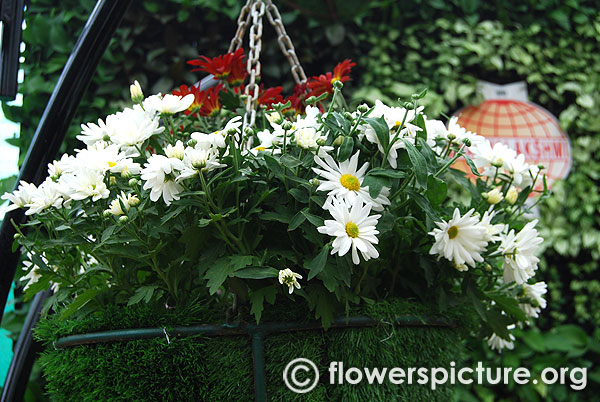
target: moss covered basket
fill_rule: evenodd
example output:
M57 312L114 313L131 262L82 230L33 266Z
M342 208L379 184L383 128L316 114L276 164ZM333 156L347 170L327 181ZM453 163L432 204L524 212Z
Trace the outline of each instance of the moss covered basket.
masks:
M57 315L46 318L40 322L35 335L48 346L40 359L47 383L47 390L53 401L255 401L383 401L452 400L452 388L445 386L432 391L429 384L393 385L386 381L382 384L370 385L365 381L356 385L329 384L329 362L342 361L345 367L371 368L448 367L452 361L459 363L464 357L457 323L463 319L455 313L438 320L426 306L406 301L380 302L351 312L351 316L359 316L376 321L376 325L352 326L348 319L337 320L339 326L324 330L304 320L301 331L289 323L299 321L293 310L288 309L265 315L259 327L249 324L243 328L267 328L275 321L284 322L288 330L270 332L258 331L263 345L260 358L265 361L256 378L256 351L253 358L253 345L257 340L257 331L243 332L238 325L220 325L224 333L209 336L205 333L181 335L176 329L203 323L222 323L224 315L200 307L183 311L166 310L159 314L148 306L114 307L80 320L60 320ZM313 391L303 394L292 393L285 385L282 374L287 363L298 357L309 359L316 363L322 377ZM147 333L146 339L140 339L139 331L120 331L121 339L97 339L88 344L66 345L64 341L78 334L96 334L112 330L129 330L134 328L153 328L162 332L161 337ZM257 389L257 377L264 385L264 390Z

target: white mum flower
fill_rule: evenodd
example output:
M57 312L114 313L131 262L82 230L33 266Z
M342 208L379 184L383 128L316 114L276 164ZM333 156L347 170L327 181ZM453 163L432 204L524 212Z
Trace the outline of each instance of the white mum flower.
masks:
M279 283L283 285L287 285L289 289L289 294L293 294L294 287L300 289L301 287L298 280L304 278L300 274L293 272L291 269L287 268L279 271Z
M170 205L173 200L179 200L178 194L183 190L183 186L176 181L179 173L185 169L185 165L181 160L174 158L168 158L163 155L151 155L141 172L141 177L145 182L143 188L144 190L151 189L150 198L154 203L162 196L166 205Z
M165 127L159 127L159 118L143 109L138 105L134 105L133 108L127 108L116 114L107 117L107 124L113 132L110 135L110 139L113 143L118 144L121 148L125 149L141 145L145 141L154 135L163 132Z
M496 174L496 170L506 166L511 163L511 161L515 159L517 154L514 150L502 143L497 143L492 147L490 140L485 140L471 147L470 149L473 154L473 161L477 168L483 168L483 174L492 177Z
M107 199L110 193L104 181L104 177L103 173L95 169L90 169L82 168L71 174L61 176L61 184L66 186L65 190L71 199L76 200L82 200L90 198L95 202L99 199Z
M102 119L98 119L98 124L93 123L81 124L81 134L76 136L76 138L83 142L88 146L92 145L99 141L102 141L106 138L112 137L114 129L113 127L107 125Z
M193 132L190 137L197 142L196 148L208 148L212 147L223 148L226 146L225 137L219 132L209 134L198 132Z
M390 201L387 197L389 194L389 188L383 187L379 195L376 199L371 198L369 191L369 187L362 185L366 171L369 165L368 163L364 163L362 167L357 170L359 153L358 151L348 160L342 162L338 165L330 155L324 155L323 160L315 154L314 161L324 169L313 168L313 171L318 174L326 180L322 180L317 191L328 191L328 198L337 197L342 198L352 205L356 198L360 198L365 204L369 204L374 211L382 211L385 205L389 205Z
M60 160L54 161L48 164L48 176L54 180L58 180L63 172L68 169L74 158L74 157L67 154L63 154Z
M484 262L481 254L485 249L487 245L488 229L480 223L479 219L473 215L474 209L469 210L462 218L457 207L454 211L453 218L448 222L435 222L439 226L429 233L436 240L429 253L440 255L452 262L457 266L461 266L465 264L475 268L475 262Z
M37 193L38 189L34 184L28 183L24 181L20 181L18 189L11 193L6 193L2 195L1 199L8 200L11 204L6 208L6 212L14 210L19 208L23 208L32 203L33 196Z
M76 150L76 157L69 159L63 166L65 172L76 174L80 169L95 170L104 174L106 171L117 172L121 172L124 165L136 170L132 160L121 163L123 159L127 158L127 154L120 151L119 146L115 144L107 145L102 142L97 142L86 149ZM139 163L138 165L138 173L139 171Z
M532 301L529 303L523 303L519 304L520 307L528 317L538 318L539 314L542 309L546 308L547 302L542 296L547 293L547 284L544 282L537 282L536 284L530 285L526 283L523 284L523 289L526 297Z
M281 149L274 149L275 147L283 142L283 137L284 131L276 130L272 133L267 129L261 131L257 132L257 136L260 142L259 145L250 149L249 152L256 156L259 152L263 152L268 150L275 154L281 153Z
M51 207L59 208L63 205L63 201L67 203L63 188L58 183L54 182L51 178L47 178L37 189L31 196L31 202L25 205L29 208L25 213L27 215L37 214ZM66 175L61 176L65 177Z
M214 148L197 148L187 147L185 150L185 155L183 159L185 167L177 178L177 181L183 180L195 176L199 171L208 172L218 168L226 167L226 165L219 162L218 155Z
M490 348L499 352L503 349L506 348L510 350L514 349L514 344L515 338L513 334L509 334L510 340L505 340L494 333L486 340ZM507 329L511 330L515 328L514 324L507 326Z
M327 137L318 132L314 127L301 127L295 131L294 135L294 139L297 145L302 148L310 150L314 152L318 149L318 156L325 157L326 154L334 149L332 146L320 145L317 141L325 141Z
M146 98L143 102L143 108L151 113L166 114L171 115L188 109L194 101L194 94L189 94L183 97L170 94L161 95L160 93Z
M543 242L542 238L538 236L538 233L535 227L537 219L526 224L520 232L515 233L514 229L507 234L503 234L498 252L504 255L504 262L503 266L504 272L504 282L507 283L515 282L519 284L523 284L535 274L539 260L535 255L539 244Z
M532 177L537 171L537 166L532 167L527 163L525 161L525 156L522 154L518 154L517 157L509 161L505 165L505 169L508 174L513 178L513 182L517 187L524 188L532 184Z
M122 192L116 199L112 200L107 211L113 215L118 216L123 215L127 211L129 211L130 207L138 205L140 201L136 195L130 194L126 194ZM122 204L125 208L125 211L122 210Z
M136 79L133 84L130 85L130 96L132 100L134 103L138 103L142 101L144 97L142 89L138 81Z
M424 116L427 133L428 137L435 139L436 138L447 138L447 130L445 124L440 120L428 119Z
M165 149L165 155L169 158L174 158L178 159L183 160L185 152L185 148L182 141L178 140L174 146L169 144Z
M375 215L369 216L371 209L371 204L363 204L362 198L356 197L351 205L347 204L345 201L333 198L324 205L324 208L328 210L335 220L325 220L323 226L317 228L320 233L335 237L335 239L332 244L333 248L331 254L338 253L339 256L344 256L351 248L352 256L352 260L355 265L360 263L358 250L365 261L379 256L379 253L373 245L378 244L378 240L376 236L379 232L376 228L377 222L381 215Z

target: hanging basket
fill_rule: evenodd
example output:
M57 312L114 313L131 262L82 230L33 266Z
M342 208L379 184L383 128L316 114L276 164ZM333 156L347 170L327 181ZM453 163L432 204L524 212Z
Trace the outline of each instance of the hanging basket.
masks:
M396 385L385 383L381 385L357 384L331 385L328 370L330 362L343 362L345 368L449 367L451 361L460 360L461 348L457 329L451 320L421 314L423 307L417 304L400 301L393 303L380 303L360 312L367 314L338 318L327 331L317 322L266 322L259 324L239 322L232 324L170 325L142 328L126 328L127 323L160 320L154 313L131 309L115 309L100 319L71 322L50 318L42 322L37 333L49 346L41 359L48 390L54 401L318 401L449 400L453 390L446 386L432 391L428 385ZM322 378L312 391L303 394L290 391L283 381L284 368L290 361L300 357L314 361Z

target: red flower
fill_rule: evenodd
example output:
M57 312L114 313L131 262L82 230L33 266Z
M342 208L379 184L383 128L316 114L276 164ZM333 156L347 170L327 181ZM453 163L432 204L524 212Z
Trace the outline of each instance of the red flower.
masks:
M284 103L291 102L291 107L283 110L283 114L292 114L296 115L300 114L304 114L306 106L304 102L307 96L307 83L297 84L294 88L294 94L285 98Z
M280 86L264 89L264 85L261 83L259 94L257 101L258 105L264 105L270 108L273 103L283 102L283 97L281 94L283 88Z
M198 113L202 116L212 116L217 113L221 110L221 105L219 99L219 94L224 87L223 83L216 86L206 90L200 92L201 107Z
M188 109L184 112L186 116L187 115L191 114L194 109L198 109L202 107L202 101L200 93L199 88L195 86L189 87L185 85L181 85L178 90L173 90L171 94L183 97L189 94L194 94L194 101Z
M240 48L234 52L219 56L211 59L205 56L202 56L198 59L188 61L187 63L193 65L198 66L198 68L191 70L192 72L197 71L202 71L214 75L215 79L224 80L235 86L241 84L245 79L247 75L246 66L244 62L244 56L243 49Z
M350 78L349 74L351 70L356 64L349 59L346 59L334 68L333 73L329 72L311 78L313 79L307 83L307 86L310 91L307 96L319 96L326 92L330 94L333 93L332 83L336 81L347 82Z

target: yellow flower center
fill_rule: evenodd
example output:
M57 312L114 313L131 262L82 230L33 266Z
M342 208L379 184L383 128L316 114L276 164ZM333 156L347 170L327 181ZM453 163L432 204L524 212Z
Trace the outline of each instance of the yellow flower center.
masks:
M451 226L448 230L448 235L450 239L454 239L458 235L458 231L459 231L457 226Z
M255 148L257 151L265 151L266 149L267 148L263 146L259 146Z
M115 166L116 166L116 162L109 161L108 164L110 168L111 166L111 168Z
M397 121L395 123L396 128L397 127L399 127L402 123L403 122Z
M340 184L341 182L342 186L352 191L358 191L360 188L360 183L358 179L354 176L349 174L343 174L340 179Z
M345 228L347 235L353 238L357 238L359 235L359 230L358 226L354 223L352 222L348 222L345 227Z

